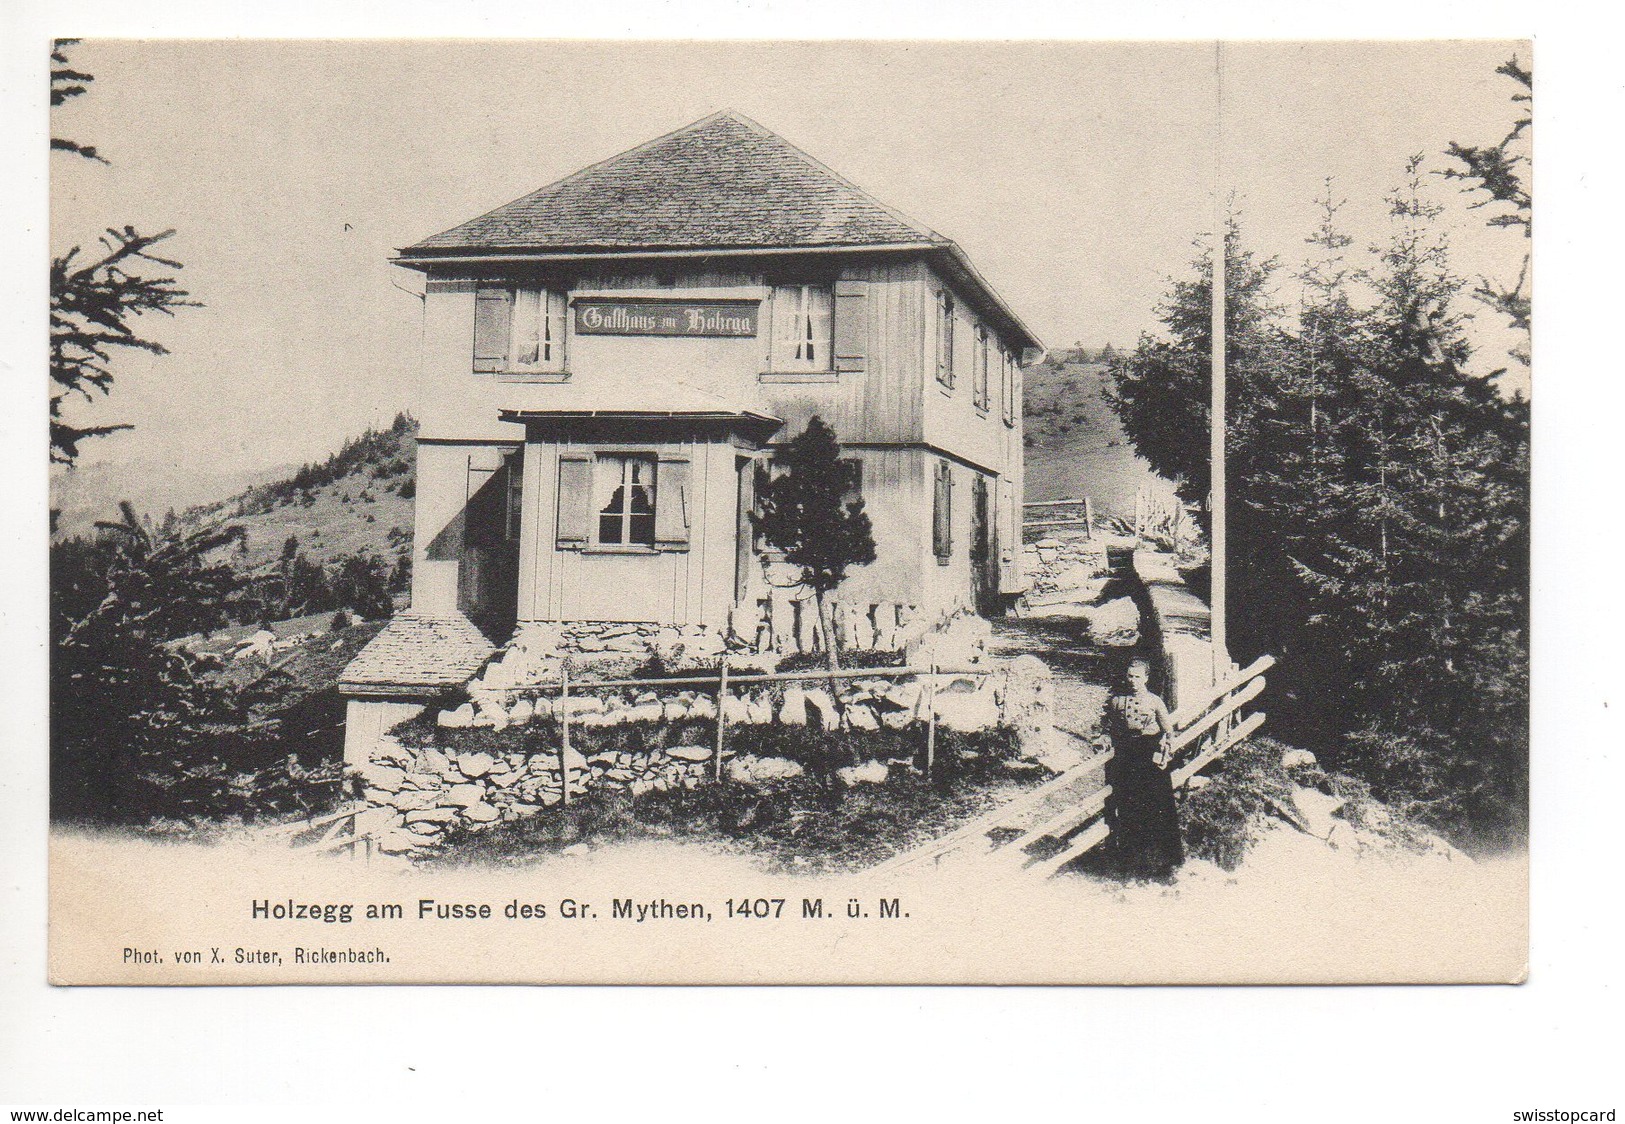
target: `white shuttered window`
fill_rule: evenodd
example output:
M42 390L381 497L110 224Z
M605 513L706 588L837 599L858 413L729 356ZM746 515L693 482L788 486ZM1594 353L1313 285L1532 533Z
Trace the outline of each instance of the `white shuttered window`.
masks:
M511 324L510 369L522 371L564 371L565 293L558 291L522 287L515 290Z
M776 371L828 371L832 369L833 290L828 285L789 285L775 287L773 293L773 336L771 364Z

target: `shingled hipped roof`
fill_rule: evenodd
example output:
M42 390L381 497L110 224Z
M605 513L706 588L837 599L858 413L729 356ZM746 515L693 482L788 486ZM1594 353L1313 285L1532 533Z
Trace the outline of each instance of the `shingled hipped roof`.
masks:
M340 690L352 694L398 694L404 689L442 689L460 686L473 677L496 651L496 647L474 624L458 612L436 617L408 612L396 615L345 669L340 678Z
M445 251L730 248L776 248L897 245L941 242L939 235L885 206L779 136L734 111L725 110L583 170L402 251L404 256Z

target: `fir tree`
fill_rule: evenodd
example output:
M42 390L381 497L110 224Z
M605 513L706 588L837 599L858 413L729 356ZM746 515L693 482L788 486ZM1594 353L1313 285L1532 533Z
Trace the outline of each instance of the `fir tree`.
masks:
M170 315L179 307L197 306L170 276L145 276L139 271L144 263L178 271L180 263L155 253L154 246L175 234L173 230L146 236L129 226L107 228L99 252L84 258L78 245L50 262L50 370L53 387L50 403L50 453L53 463L74 464L83 440L131 427L126 424L79 426L67 421L63 408L72 397L89 401L108 393L113 385L112 351L119 347L163 355L165 347L136 333L132 322L149 312ZM55 107L86 92L92 75L70 68L66 51L76 40L57 40L51 54L51 105ZM51 149L106 163L95 147L53 136Z
M1499 396L1490 381L1466 373L1469 350L1458 305L1465 283L1453 274L1418 159L1389 200L1394 232L1370 271L1354 269L1336 220L1339 205L1328 190L1300 279L1303 293L1292 327L1268 296L1273 262L1259 263L1239 247L1234 223L1227 241L1232 644L1245 656L1268 650L1282 659L1270 680L1289 733L1328 753L1330 761L1367 777L1380 793L1460 837L1517 838L1525 811L1527 745L1528 403ZM1196 502L1207 490L1208 265L1198 258L1195 278L1175 282L1163 307L1164 335L1146 338L1118 367L1115 398L1128 434L1157 471L1178 479L1182 496ZM1355 301L1357 281L1373 299Z
M235 540L239 527L214 528L166 536L153 531L125 502L119 520L98 524L98 537L54 544L51 553L51 606L53 649L51 661L52 813L57 817L140 821L154 808L156 777L171 776L185 766L197 744L237 717L235 692L212 680L198 660L170 641L225 624L224 607L237 583L231 568L208 561L211 554Z
M1508 133L1494 146L1474 146L1451 142L1446 153L1463 166L1443 171L1444 177L1464 182L1463 191L1475 196L1473 208L1494 207L1487 221L1490 226L1519 228L1527 241L1532 235L1532 195L1526 179L1532 126L1532 69L1521 66L1515 55L1495 71L1511 79L1517 87L1510 100L1521 108ZM1473 292L1475 298L1506 316L1509 325L1525 335L1525 343L1508 353L1525 368L1531 363L1527 338L1531 330L1532 299L1528 288L1530 256L1526 249L1516 281L1511 284L1484 278Z
M819 636L832 671L839 668L839 656L830 623L827 595L840 584L850 566L872 563L876 556L871 526L861 497L847 498L859 488L858 464L840 459L840 447L833 431L815 414L805 429L775 456L775 464L785 472L762 484L755 525L774 548L783 552L785 561L801 569L801 583L815 595Z

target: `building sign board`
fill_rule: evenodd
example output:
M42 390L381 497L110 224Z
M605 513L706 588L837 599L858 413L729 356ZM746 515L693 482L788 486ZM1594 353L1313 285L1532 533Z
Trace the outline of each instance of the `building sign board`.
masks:
M575 330L578 334L611 335L750 338L756 336L760 301L754 300L690 300L654 298L610 299L578 299L574 303Z

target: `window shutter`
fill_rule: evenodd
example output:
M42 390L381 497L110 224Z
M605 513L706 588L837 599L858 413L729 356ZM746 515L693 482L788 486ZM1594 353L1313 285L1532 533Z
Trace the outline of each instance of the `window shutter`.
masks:
M689 546L691 521L690 498L690 460L686 457L662 457L659 461L655 481L656 488L655 499L656 545L662 549L685 549Z
M834 370L844 372L860 372L865 370L868 335L868 283L860 280L844 280L836 283L834 291Z
M952 482L951 469L947 462L939 461L936 468L933 498L933 547L935 555L940 563L946 563L952 555Z
M511 321L513 294L510 288L497 286L479 286L476 292L473 358L473 372L487 374L506 370Z
M588 453L560 453L558 467L558 498L556 532L556 546L561 549L578 549L587 543L591 524L592 460Z

